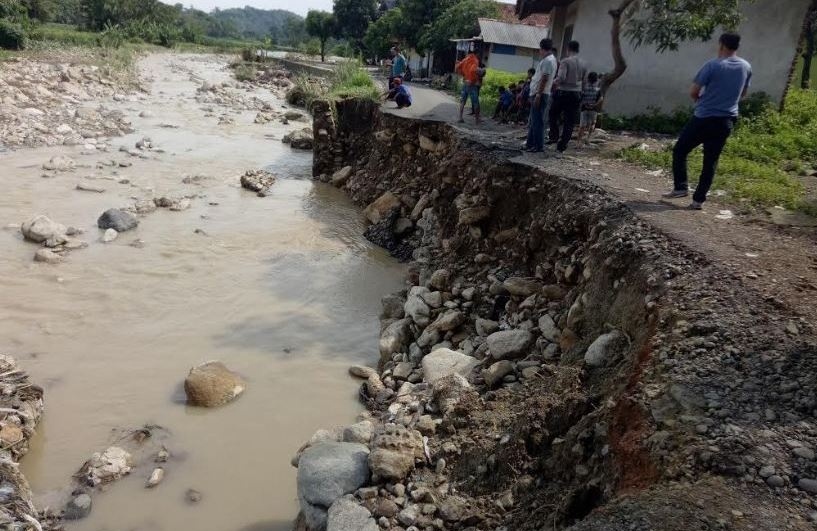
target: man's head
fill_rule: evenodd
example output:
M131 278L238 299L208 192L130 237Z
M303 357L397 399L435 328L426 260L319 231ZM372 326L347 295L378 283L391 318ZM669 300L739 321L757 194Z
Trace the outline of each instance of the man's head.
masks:
M402 83L402 78L400 77L395 77L393 81L393 83L395 87L399 87Z
M499 87L499 92L502 93L504 93L506 91L506 87L502 86Z
M572 55L578 54L580 50L580 43L577 41L573 40L568 43L568 52Z
M536 70L534 68L530 68L527 72L527 78L528 80L532 79L535 74Z
M739 49L741 41L741 36L736 33L731 33L727 32L727 33L722 34L719 40L719 51L721 54L730 55L734 54Z
M553 41L549 38L545 38L540 41L540 56L545 57L550 54L553 47Z
M599 77L598 73L594 72L590 72L588 75L588 82L592 84L598 83Z

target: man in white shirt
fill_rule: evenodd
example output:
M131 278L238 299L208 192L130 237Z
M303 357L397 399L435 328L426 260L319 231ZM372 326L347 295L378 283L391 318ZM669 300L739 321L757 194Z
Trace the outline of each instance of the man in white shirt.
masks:
M528 126L529 130L525 148L529 152L544 152L544 133L546 128L545 124L550 96L556 70L556 60L552 53L553 43L551 39L543 39L540 43L540 55L541 59L537 65L535 74L531 80L530 91L530 101L531 109Z

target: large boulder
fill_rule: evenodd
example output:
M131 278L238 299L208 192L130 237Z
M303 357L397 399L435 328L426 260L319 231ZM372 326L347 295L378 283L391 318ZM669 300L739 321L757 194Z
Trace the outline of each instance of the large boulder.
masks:
M533 337L531 333L525 330L508 330L494 333L487 337L487 342L491 357L497 360L520 357L526 354L533 342Z
M449 310L438 315L438 317L429 327L445 332L454 330L464 323L466 321L466 317L463 312L456 310Z
M91 458L85 463L75 477L81 478L90 486L94 487L98 485L113 482L130 473L133 465L132 456L125 450L119 447L113 446L108 448L103 452L94 453Z
M536 293L540 292L543 286L542 282L534 278L512 277L503 282L504 287L511 295L519 297L527 297Z
M559 341L561 333L555 322L550 315L546 314L539 319L538 325L543 337L548 340L555 343Z
M410 289L407 299L404 305L404 309L405 315L409 317L420 327L426 327L429 323L431 310L429 306L425 301L423 297L431 291L427 288L419 286L415 286Z
M45 215L37 215L22 223L20 230L25 239L33 242L40 243L56 239L65 238L66 230L65 226L53 221Z
M385 426L375 437L372 443L372 450L369 456L369 466L375 481L390 481L399 482L406 478L415 466L415 460L425 458L421 433L392 423Z
M432 384L438 380L454 374L458 374L466 378L477 365L480 362L475 358L456 351L445 348L441 348L434 351L423 358L422 363L425 380Z
M184 383L184 387L189 405L204 407L216 407L226 404L242 394L245 389L245 383L241 377L227 368L223 363L216 361L211 361L192 368Z
M400 208L401 203L399 198L391 192L389 190L365 208L363 212L366 218L373 224L380 223L383 219L387 218L392 211Z
M334 173L331 177L331 182L334 186L339 187L343 186L348 180L351 175L352 171L352 166L345 166L339 170Z
M314 145L314 138L311 129L305 127L304 129L291 132L287 134L283 137L282 142L289 144L293 149L308 150L312 150Z
M138 226L138 220L131 214L118 209L109 209L102 214L98 219L97 225L101 229L113 229L120 233L133 229Z
M372 516L369 510L359 504L353 496L347 495L334 502L328 511L327 527L327 531L379 531L379 527Z
M310 531L322 531L326 529L328 510L336 501L345 495L353 493L369 481L370 474L368 461L369 453L368 447L362 444L354 443L327 442L317 444L304 451L298 463L297 490L301 509Z

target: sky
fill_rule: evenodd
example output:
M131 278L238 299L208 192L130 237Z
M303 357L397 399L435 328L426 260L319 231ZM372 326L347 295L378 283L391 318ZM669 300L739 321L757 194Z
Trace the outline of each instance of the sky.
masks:
M309 9L318 9L331 11L333 2L332 0L180 0L186 7L191 6L208 12L217 7L222 8L243 7L247 5L262 9L283 9L295 12L301 15L305 15ZM515 0L499 0L505 3L515 3ZM175 1L169 0L162 0L168 3L176 3Z

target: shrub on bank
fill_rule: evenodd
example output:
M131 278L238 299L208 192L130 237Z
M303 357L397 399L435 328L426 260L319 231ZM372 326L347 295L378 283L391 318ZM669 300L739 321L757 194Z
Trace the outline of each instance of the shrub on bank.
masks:
M22 24L14 22L8 19L0 19L0 48L14 50L21 50L27 47L28 41L28 36L26 31Z

